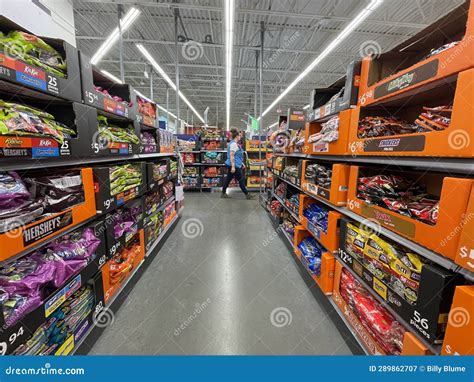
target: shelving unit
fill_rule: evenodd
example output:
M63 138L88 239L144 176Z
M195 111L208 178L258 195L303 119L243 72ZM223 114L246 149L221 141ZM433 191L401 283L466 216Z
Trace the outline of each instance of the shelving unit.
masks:
M148 260L144 257L156 252L178 219L174 194L178 172L174 138L172 133L158 128L155 103L140 96L127 84L117 84L106 77L81 53L63 41L50 39L53 45L62 47L62 54L67 56L67 76L57 78L46 69L28 65L39 77L50 78L48 87L55 81L57 88L44 88L37 82L25 83L19 80L25 77L0 74L0 98L21 107L26 106L49 112L56 122L60 122L74 132L59 140L58 135L12 135L0 137L0 168L5 175L18 176L22 185L25 177L42 179L40 187L49 187L55 196L44 200L41 210L36 209L29 211L35 217L26 224L6 225L0 237L2 247L1 266L13 269L18 266L18 261L49 252L55 259L41 259L51 267L37 288L44 288L36 303L33 299L27 309L20 305L15 307L10 317L0 303L0 320L3 328L0 338L2 355L27 352L28 340L33 337L38 341L37 332L47 325L52 325L57 310L81 296L78 291L84 291L90 300L90 308L74 326L64 327L64 342L44 347L48 354L74 354L83 343L89 342L96 318L137 281L138 272ZM154 192L161 195L165 187L172 195L165 200L151 202L162 218L159 237L152 243L147 243L143 228L147 197ZM104 123L105 119L117 129L125 129L128 133L129 142L122 137L99 141L99 124ZM131 267L116 279L107 278L116 256L123 256ZM141 129L154 135L156 145L144 147L139 139ZM119 210L127 223L121 231L114 232ZM76 241L80 243L86 230L89 236L87 248L80 248L81 252L77 252ZM23 30L19 26L2 16L0 20L1 26ZM17 69L26 65L21 60L9 57L9 64ZM161 179L155 179L154 166L166 170ZM36 200L42 196L33 188L28 190L29 198ZM69 243L67 258L55 246ZM66 202L55 205L53 200L64 197L62 193L68 193ZM25 291L11 289L10 296L23 296ZM117 98L110 96L94 87L97 83ZM148 103L146 114L137 105ZM113 284L113 291L107 289L108 284ZM110 179L113 171L116 183ZM30 277L27 272L20 277ZM151 248L145 253L146 244ZM102 125L104 131L110 125ZM28 293L25 301L31 297Z
M444 298L452 298L456 285L474 283L474 274L454 251L463 251L465 257L469 254L471 242L465 241L456 244L466 223L462 220L469 214L472 203L469 192L474 186L474 173L472 140L467 139L464 145L471 146L471 151L451 146L443 152L448 143L448 136L452 130L466 132L466 136L472 136L472 129L461 116L474 113L472 105L466 104L458 96L466 81L474 76L473 64L467 64L463 58L454 59L427 78L398 89L393 84L405 74L419 71L422 67L450 54L444 51L415 64L401 52L395 61L402 63L398 72L381 79L385 61L393 63L394 58L388 54L375 58L366 58L349 66L345 77L327 89L322 89L307 113L304 153L274 153L274 159L270 171L274 180L268 199L262 194L262 204L266 209L272 199L278 201L283 211L287 211L296 221L302 222L301 205L299 220L274 191L277 183L283 182L292 190L320 204L377 236L403 247L416 254L434 269L457 280ZM418 171L435 185L437 173L444 183L438 186L439 191L454 178L460 179L456 199L448 202L462 204L449 209L457 216L461 208L464 212L460 224L453 216L452 220L456 233L450 239L449 251L444 248L435 251L432 243L425 242L415 235L414 230L419 226L401 218L399 227L395 209L378 208L376 215L361 210L362 199L354 197L357 178L371 171L375 174ZM431 107L443 104L455 104L451 124L443 131L430 131L422 133L376 137L364 140L356 137L360 120L367 115L372 116L384 108L386 115L392 109L407 118L409 113L403 114L404 108L413 108L412 115L418 115L417 95ZM373 287L368 274L355 272L362 267L359 263L353 269L342 260L350 256L341 251L343 238L338 239L338 250L334 252L337 274L345 270L364 286L370 296L391 314L405 329L409 335L405 340L411 344L406 347L417 354L440 354L444 332L442 326L437 338L427 334L414 325L416 318L407 318L408 308L401 313L388 302L382 281L373 281ZM349 309L341 299L338 289L334 284L334 295L328 298L334 309L352 332L359 344L367 353L374 354L368 347L378 346L363 339L364 334L354 327L344 309ZM310 187L305 174L306 168L311 162L331 170L331 188L337 188L341 194L336 197L316 184ZM309 143L309 138L320 139L322 129L328 121L338 118L338 136L316 144ZM286 163L298 164L299 175L296 182L284 177L283 173ZM419 43L423 36L423 32L411 39L414 44L410 49L428 49ZM443 325L441 319L434 316L426 319L432 325ZM468 17L467 30L472 38L472 8ZM445 87L444 80L455 85L451 91L437 92ZM441 240L432 228L433 236L423 238L426 242ZM414 231L404 232L402 225L402 220ZM319 237L306 227L311 235L324 247ZM441 199L438 209L448 208L446 202ZM429 283L425 280L419 286L426 289ZM415 141L423 142L423 147L415 145ZM417 314L425 314L421 306ZM433 290L428 293L434 294L442 292ZM447 100L451 94L455 101ZM437 37L431 37L434 44ZM465 27L458 24L457 29ZM376 209L369 204L367 208ZM357 79L361 85L355 85ZM442 317L448 314L442 311Z

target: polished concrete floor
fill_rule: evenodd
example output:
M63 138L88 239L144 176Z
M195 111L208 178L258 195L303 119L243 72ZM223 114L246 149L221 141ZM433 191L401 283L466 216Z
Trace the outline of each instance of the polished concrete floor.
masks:
M91 350L90 354L192 354L352 354L345 341L300 274L300 269L282 240L275 233L266 211L255 201L245 201L241 193L232 194L232 200L219 199L219 193L187 193L182 217L166 242L129 294L124 302Z

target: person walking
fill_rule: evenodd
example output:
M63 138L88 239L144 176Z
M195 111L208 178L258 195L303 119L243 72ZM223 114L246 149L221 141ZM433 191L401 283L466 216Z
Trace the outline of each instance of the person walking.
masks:
M248 191L245 186L245 181L243 172L245 168L243 160L244 156L244 152L239 144L242 137L238 130L233 127L230 132L232 138L228 145L227 150L227 158L226 163L227 173L222 190L221 198L231 198L226 192L231 180L235 177L238 182L240 187L242 191L245 195L247 199L253 199L252 195Z

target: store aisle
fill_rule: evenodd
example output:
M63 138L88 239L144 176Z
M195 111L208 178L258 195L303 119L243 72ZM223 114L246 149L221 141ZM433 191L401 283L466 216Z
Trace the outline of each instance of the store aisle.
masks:
M301 276L297 265L286 246L276 234L264 209L255 201L245 201L242 194L232 194L232 200L219 199L219 193L187 193L185 207L181 218L163 247L133 289L91 351L92 354L352 354L333 322L319 305Z

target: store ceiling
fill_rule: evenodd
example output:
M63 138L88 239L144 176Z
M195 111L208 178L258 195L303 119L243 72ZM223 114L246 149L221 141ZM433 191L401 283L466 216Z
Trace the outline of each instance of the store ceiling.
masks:
M124 58L125 80L144 94L149 95L150 83L144 76L147 63L134 45L138 42L142 43L173 80L175 80L174 19L172 7L178 7L184 27L179 26L179 34L195 42L179 43L180 89L202 116L205 107L210 106L209 125L225 124L225 67L224 0L139 1L113 0L94 1L86 0L73 0L77 45L85 54L92 56L117 24L117 4L123 4L125 13L132 5L141 10L141 15L124 36ZM263 106L264 110L314 59L329 42L369 3L365 0L236 0L232 94L231 126L243 126L244 112L254 113L255 69L256 53L259 49L261 21L265 24L263 91L264 97ZM278 107L265 116L264 126L268 126L277 120L277 108L285 114L289 106L303 106L308 104L311 89L328 86L343 75L349 61L360 57L361 52L376 50L386 51L402 42L456 7L465 0L385 0L342 44L282 100ZM120 76L118 43L97 66ZM166 82L155 74L154 85L154 99L166 108ZM181 117L191 123L193 113L180 101ZM175 91L169 90L169 110L175 114ZM194 115L194 123L200 121Z

